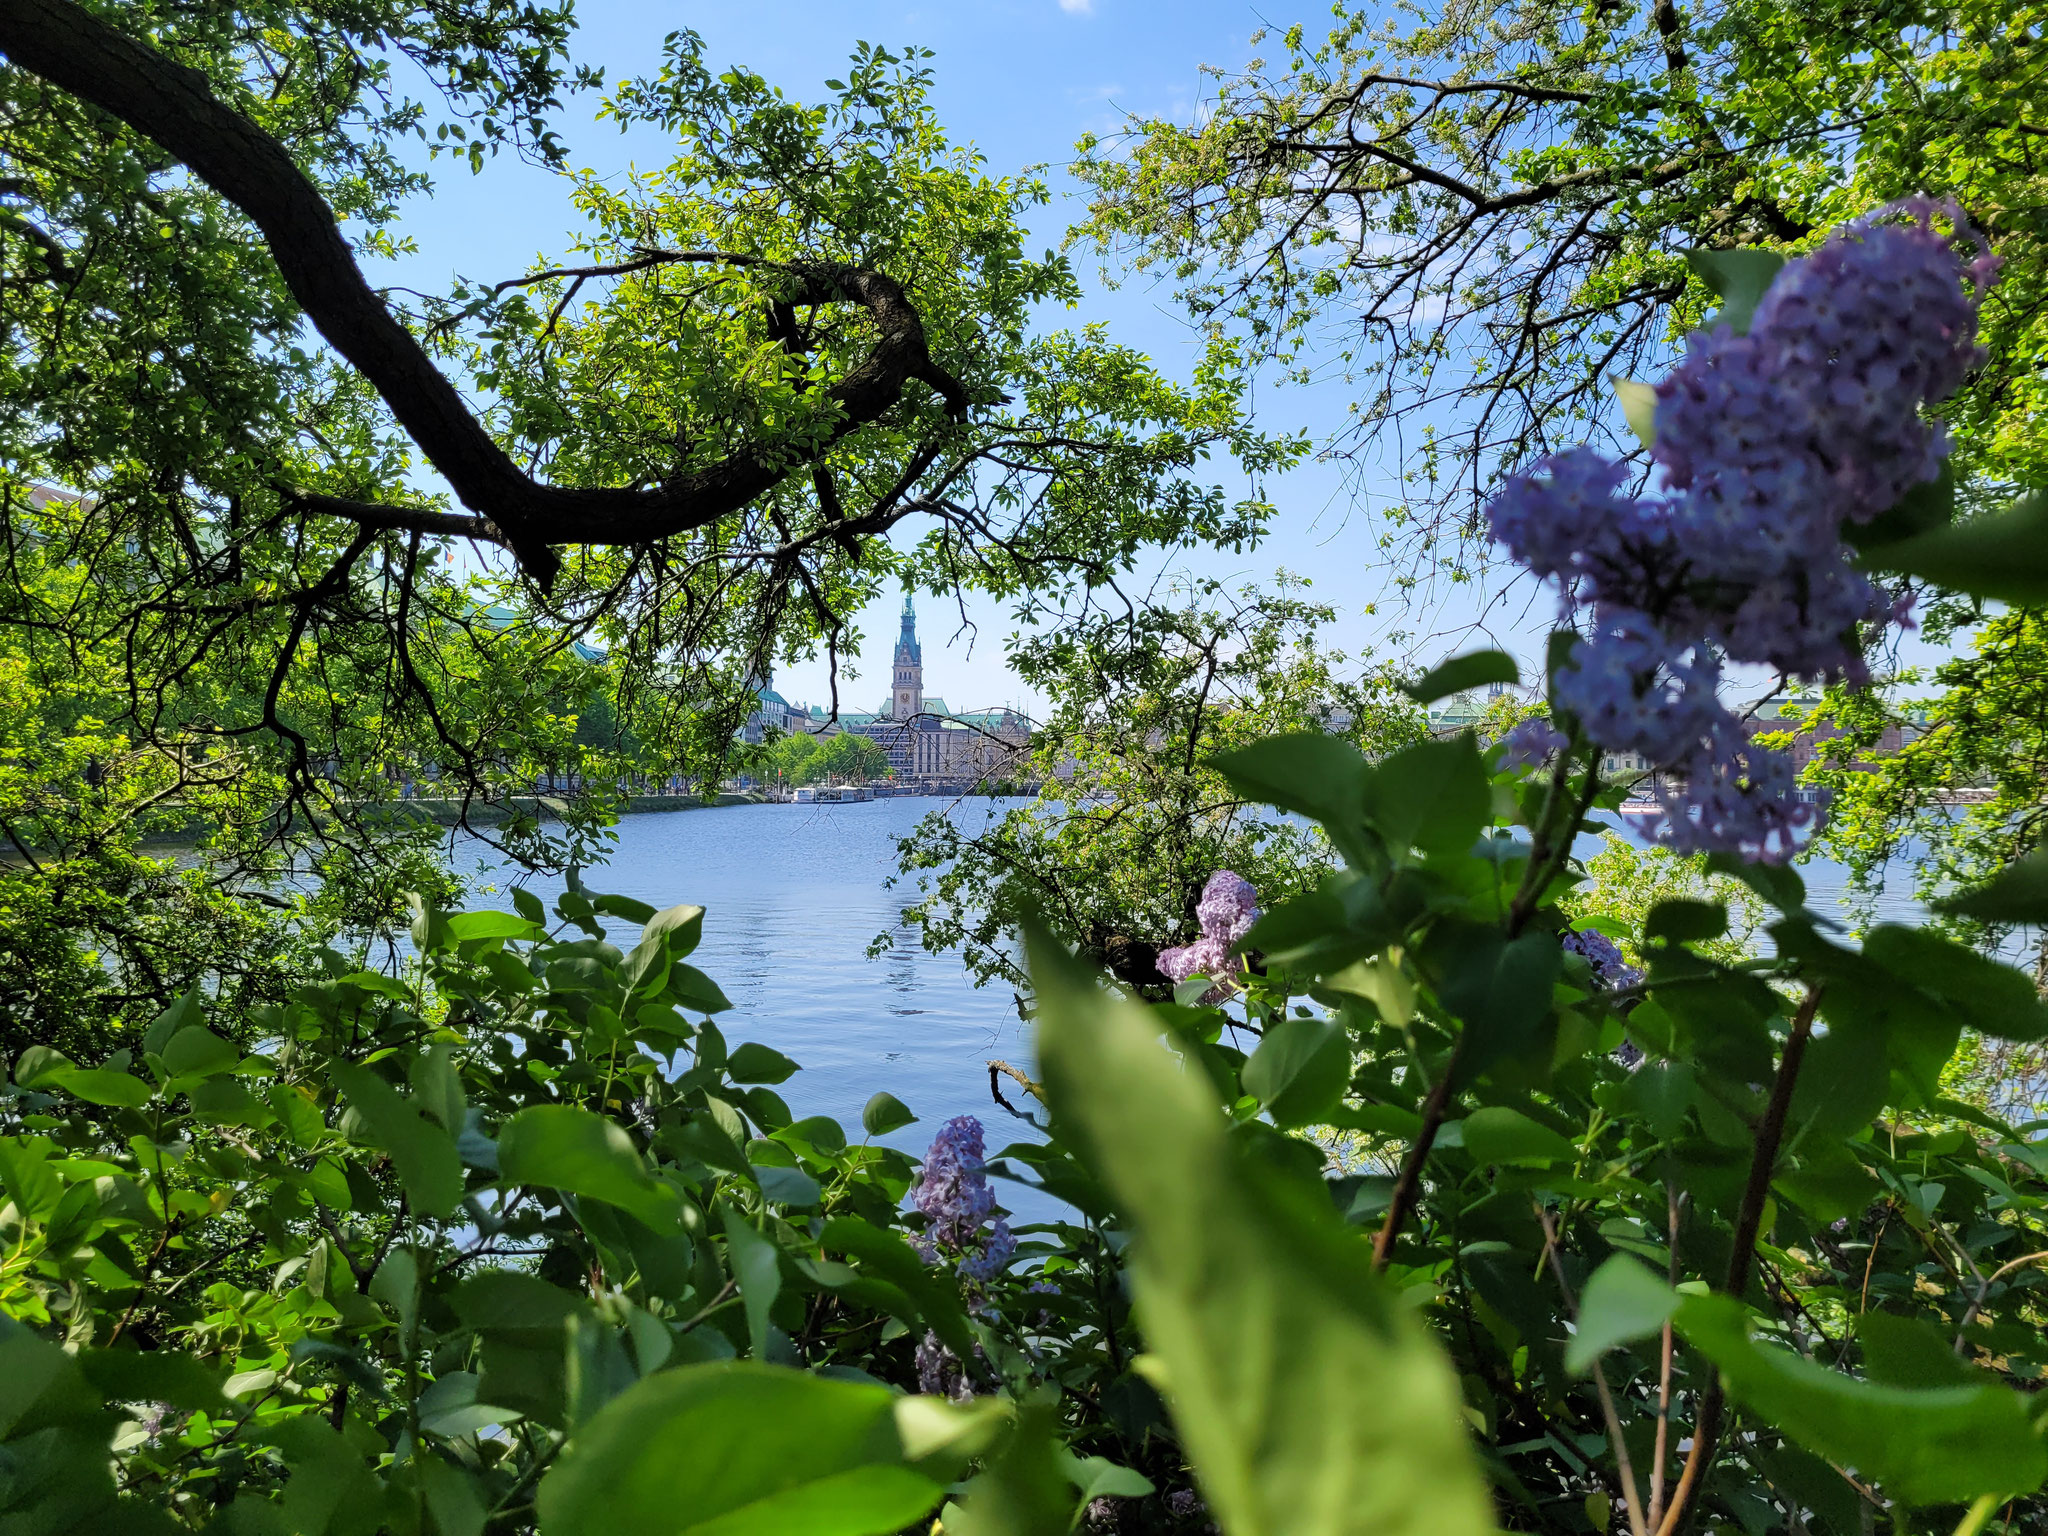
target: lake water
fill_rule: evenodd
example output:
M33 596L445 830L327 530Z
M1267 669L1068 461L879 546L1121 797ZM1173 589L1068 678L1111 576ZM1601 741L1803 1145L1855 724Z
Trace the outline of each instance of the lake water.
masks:
M990 1096L986 1061L1003 1057L1030 1071L1030 1050L1008 987L974 988L955 955L929 955L899 917L907 893L885 887L897 866L896 842L929 813L945 808L964 827L978 827L1023 801L910 797L840 805L779 804L636 814L623 817L611 862L583 872L586 890L631 896L659 908L686 902L706 906L702 943L691 961L717 981L735 1006L717 1021L730 1044L753 1039L788 1054L804 1069L776 1088L797 1115L830 1114L858 1140L861 1109L876 1091L889 1090L917 1113L920 1122L885 1139L917 1156L946 1117L971 1112L985 1121L991 1151L1011 1141L1038 1138L1030 1126L1005 1114ZM479 907L510 905L501 890L479 889L471 901ZM868 960L868 944L883 932L896 940L888 954ZM551 902L560 883L538 882L534 890ZM1016 1104L1023 1094L1006 1081L1006 1097Z
M991 1149L1036 1133L993 1103L986 1061L1002 1057L1030 1071L1030 1047L1007 986L973 987L954 955L926 953L898 917L908 889L890 890L898 841L924 816L943 807L966 827L980 826L1024 801L906 798L845 805L759 805L628 815L620 821L617 848L609 864L585 872L586 888L635 897L658 908L689 901L707 907L702 944L692 961L718 981L735 1007L718 1021L729 1042L757 1040L789 1055L805 1069L776 1088L798 1115L827 1113L857 1136L861 1109L875 1091L892 1091L920 1117L887 1140L917 1156L944 1119L969 1112L985 1120ZM1829 912L1845 881L1840 865L1801 865L1814 908ZM888 954L868 960L869 942L885 932L896 940ZM1879 904L1883 917L1910 916L1911 902L1903 898ZM484 888L473 898L476 906L508 905L502 892ZM1580 852L1597 852L1598 839L1587 837ZM1015 1104L1023 1095L1006 1083L1006 1096ZM544 883L535 888L550 901L555 893Z

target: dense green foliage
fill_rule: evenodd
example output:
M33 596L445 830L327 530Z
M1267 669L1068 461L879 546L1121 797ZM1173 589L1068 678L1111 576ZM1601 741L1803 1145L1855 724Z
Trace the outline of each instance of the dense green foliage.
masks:
M1233 868L1276 898L1311 886L1331 861L1330 845L1314 827L1282 819L1235 791L1213 768L1214 755L1269 733L1324 729L1376 755L1420 736L1423 716L1386 670L1368 671L1316 642L1335 610L1307 599L1304 583L1284 579L1275 591L1227 591L1212 582L1126 613L1108 611L1014 647L1011 666L1051 704L1034 738L1031 774L1042 785L1034 801L971 835L943 813L929 816L901 848L906 879L915 878L917 899L903 913L928 949L957 950L974 976L1028 987L1014 940L1021 915L1034 912L1052 931L1132 984L1157 990L1166 984L1153 965L1158 950L1190 936L1201 886L1217 868Z
M576 182L591 230L567 264L385 309L386 368L302 281L306 253L131 125L150 105L64 91L13 60L0 78L4 575L0 575L0 1047L0 1532L390 1536L1148 1532L1824 1536L2044 1533L2048 1160L2028 1096L1977 1091L2048 1036L2037 980L1971 945L2048 923L2048 862L2028 856L2032 622L2048 590L2042 503L1982 511L2039 453L2029 13L1793 10L1746 1L1701 16L1532 5L1371 39L1355 15L1278 82L1238 81L1199 131L1151 128L1128 160L1095 159L1099 233L1180 268L1218 330L1186 389L1096 332L1045 333L1032 317L1077 292L1064 259L1024 251L1037 182L992 177L935 126L923 60L864 48L824 106L795 104L745 70L713 75L689 35L604 110L675 134L678 159L634 183ZM1699 307L1679 247L1763 234L1780 243L1930 177L1971 204L2010 258L1988 368L1956 408L1972 518L1931 495L1858 539L1870 563L1980 600L2007 599L1904 775L1993 777L2001 794L1932 869L1951 930L1890 922L1848 940L1789 869L1572 851L1622 795L1573 718L1538 770L1469 734L1428 738L1418 705L1514 672L1505 656L1464 657L1405 687L1316 646L1330 612L1299 594L1198 592L1105 612L1103 588L1150 546L1250 543L1269 513L1195 478L1212 451L1258 476L1299 451L1240 413L1238 343L1289 354L1333 303L1362 295L1367 328L1346 365L1390 369L1371 424L1445 391L1510 411L1408 467L1424 488L1469 484L1589 414L1604 371L1649 359ZM1025 623L1077 602L1016 660L1049 699L1037 801L974 841L932 822L907 846L923 939L1016 986L1036 1027L1015 1142L988 1155L1014 1206L990 1205L973 1124L949 1120L920 1166L902 1149L918 1107L878 1093L854 1131L798 1109L797 1063L721 1031L718 982L689 964L707 916L585 890L620 784L723 764L767 662L851 646L848 613L901 579L1013 598ZM479 169L504 144L551 162L567 17L541 8L16 3L0 35L48 51L53 19L173 95L200 78L257 149L274 140L366 250L402 257L400 135L417 132ZM468 497L448 435L398 404L442 367L485 402L475 433L533 499L462 512L415 488L420 459ZM515 884L509 912L463 911L423 797L569 880L552 908ZM1210 973L1169 988L1155 966L1222 865L1255 879L1267 911ZM795 773L873 742L770 742ZM1450 71L1434 85L1369 73L1371 48ZM397 91L400 60L441 87L444 122ZM1925 806L1906 793L1867 824L1880 840ZM478 575L445 558L457 537L497 551ZM1640 970L1593 963L1601 934Z

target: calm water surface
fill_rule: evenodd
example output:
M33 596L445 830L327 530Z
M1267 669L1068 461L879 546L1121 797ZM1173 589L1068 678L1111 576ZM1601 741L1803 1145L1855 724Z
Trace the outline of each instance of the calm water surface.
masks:
M927 954L899 918L907 893L885 886L897 867L896 843L927 814L944 808L965 827L979 827L1022 801L912 797L842 805L758 805L627 815L610 863L583 873L587 890L635 897L659 908L686 902L706 906L703 939L691 962L715 979L735 1006L717 1021L730 1044L753 1039L786 1053L804 1069L775 1088L797 1115L830 1114L858 1140L861 1108L883 1089L905 1101L920 1121L886 1139L917 1156L945 1118L968 1112L983 1118L992 1151L1010 1141L1038 1138L1029 1126L1006 1115L990 1096L986 1061L1003 1057L1030 1071L1030 1052L1009 987L974 988L954 954ZM510 906L501 888L478 889L474 906ZM885 932L896 941L887 955L868 960L868 944ZM542 882L535 891L550 901L557 890ZM1006 1096L1015 1103L1022 1095L1006 1082Z
M827 1113L857 1136L861 1109L875 1091L892 1091L920 1120L886 1139L915 1156L947 1117L971 1113L984 1119L991 1151L1012 1140L1037 1138L1033 1127L1007 1115L990 1097L986 1062L1001 1057L1030 1071L1031 1051L1007 986L973 987L955 955L926 953L898 915L908 892L886 885L896 870L896 841L932 810L945 809L965 826L977 827L1024 802L906 798L845 805L761 805L626 815L610 864L585 872L586 888L635 897L659 908L690 901L707 907L703 941L692 961L719 982L735 1007L718 1021L729 1042L756 1040L782 1051L804 1068L777 1089L797 1115ZM1815 910L1830 912L1846 878L1838 864L1800 865ZM1879 903L1882 917L1910 917L1916 909L1904 895ZM509 906L508 897L487 882L473 900L478 906ZM867 959L868 944L886 932L895 946L878 960ZM1585 837L1580 853L1597 852L1598 839Z

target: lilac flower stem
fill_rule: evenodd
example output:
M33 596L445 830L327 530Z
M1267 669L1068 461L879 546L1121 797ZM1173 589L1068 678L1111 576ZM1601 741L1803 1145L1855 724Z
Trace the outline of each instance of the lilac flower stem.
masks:
M1592 805L1600 787L1596 755L1589 754L1579 794L1568 798L1565 789L1572 760L1584 740L1575 724L1568 747L1560 756L1534 836L1529 863L1521 885L1512 901L1506 923L1507 937L1517 938L1532 917L1544 891L1568 858L1576 829ZM1559 810L1569 810L1568 822L1560 826Z

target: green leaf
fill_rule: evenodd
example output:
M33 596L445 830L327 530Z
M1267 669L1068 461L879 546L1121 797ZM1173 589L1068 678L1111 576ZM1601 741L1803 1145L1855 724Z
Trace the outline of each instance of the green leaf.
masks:
M672 958L679 960L693 952L700 942L705 908L697 905L677 905L656 913L643 927L643 940L659 937L665 938Z
M2048 924L2048 848L2038 849L2010 865L1987 884L1935 903L1937 912L1997 924Z
M363 1122L376 1145L388 1153L416 1213L441 1218L452 1213L462 1198L464 1183L461 1161L450 1133L424 1117L418 1108L372 1071L350 1063L334 1063L329 1074Z
M1369 1269L1369 1249L1323 1199L1237 1151L1203 1073L1185 1069L1161 1044L1162 1022L1150 1010L1105 989L1091 971L1035 927L1027 936L1036 996L1041 1068L1056 1118L1127 1211L1135 1232L1128 1260L1138 1317L1151 1350L1149 1375L1162 1392L1220 1525L1233 1532L1457 1536L1493 1530L1492 1505L1467 1443L1454 1373L1419 1321Z
M228 1409L220 1378L192 1355L170 1348L148 1350L106 1348L81 1350L77 1357L79 1366L94 1389L107 1399L122 1402L163 1402L180 1409L223 1413Z
M708 1014L730 1009L732 1004L716 983L702 971L678 961L670 966L667 995L680 1005Z
M1852 1466L1894 1498L1913 1506L1966 1502L1982 1494L2021 1495L2033 1492L2048 1478L2048 1452L2030 1424L2024 1398L1999 1383L1917 1389L1860 1381L1779 1347L1751 1340L1746 1309L1730 1297L1716 1295L1687 1298L1674 1319L1685 1339L1718 1367L1730 1398L1798 1444L1840 1465Z
M1457 1076L1466 1082L1503 1057L1524 1050L1534 1042L1537 1028L1550 1010L1552 989L1561 967L1561 952L1555 938L1532 930L1509 942L1491 925L1439 925L1426 950L1439 1000L1465 1024L1466 1037L1459 1053Z
M765 1359L771 1310L781 1288L780 1253L774 1242L753 1228L742 1215L729 1206L720 1207L728 1242L728 1258L742 1301L748 1325L751 1348L756 1359Z
M1495 1165L1572 1163L1580 1156L1576 1147L1558 1132L1507 1106L1485 1106L1462 1120L1462 1146L1480 1164Z
M2003 1039L2029 1043L2048 1036L2048 1012L2028 975L1930 930L1898 924L1881 924L1864 936L1863 956L1909 985L1944 1002L1973 1030Z
M1441 698L1493 683L1517 684L1520 680L1518 666L1512 657L1498 650L1488 649L1453 657L1435 667L1413 683L1402 685L1402 691L1420 704L1427 705Z
M1656 1062L1643 1062L1624 1085L1624 1097L1630 1109L1643 1117L1658 1140L1668 1140L1677 1135L1691 1105L1695 1082L1694 1070L1690 1062Z
M160 1054L167 1042L183 1029L203 1023L203 1016L197 987L193 987L180 996L178 1000L158 1015L143 1036L143 1048L146 1053Z
M615 1123L583 1109L565 1105L539 1105L517 1112L501 1128L496 1149L503 1183L540 1185L604 1201L624 1209L658 1232L673 1233L679 1229L679 1195L651 1173L626 1131Z
M862 1128L871 1136L880 1136L916 1122L917 1118L900 1099L885 1091L880 1091L871 1097L862 1111Z
M446 921L449 934L458 941L493 939L510 939L527 940L545 938L545 927L522 915L491 911L472 911L448 915Z
M643 939L645 935L644 925L653 923L661 914L650 904L628 896L609 894L595 897L592 904L595 911L606 915L617 916L643 925Z
M1644 449L1653 448L1656 439L1655 418L1657 398L1654 386L1634 380L1617 378L1610 381L1622 409L1625 421Z
M166 1069L174 1077L192 1076L209 1077L234 1069L242 1055L234 1046L203 1025L181 1029L168 1040L160 1054Z
M54 1085L89 1103L109 1107L132 1108L148 1103L155 1094L151 1084L129 1073L102 1068L90 1069L65 1066L42 1072L40 1082Z
M1327 1019L1285 1017L1271 1024L1241 1072L1244 1090L1258 1097L1277 1125L1288 1127L1320 1123L1337 1103L1349 1081L1352 1069L1349 1033L1339 1025Z
M1908 575L1975 596L2033 605L2048 603L2048 494L2035 490L1999 512L1955 523L1862 552L1857 563L1866 569Z
M421 1490L434 1522L436 1536L482 1536L488 1517L488 1506L474 1476L469 1471L433 1455L418 1455L415 1459Z
M821 1203L823 1196L821 1187L811 1175L799 1168L779 1166L760 1166L753 1169L755 1179L765 1199L772 1204L803 1207L815 1206Z
M1050 1409L1035 1405L1019 1412L1017 1426L984 1471L965 1487L956 1506L949 1506L942 1521L945 1531L956 1536L1065 1536L1072 1526L1079 1501L1069 1477L1065 1474L1054 1432L1055 1417Z
M921 1313L917 1320L934 1332L960 1359L972 1355L974 1339L956 1289L950 1281L942 1282L900 1236L855 1217L838 1216L827 1221L818 1240L824 1251L859 1259L864 1269L896 1287Z
M889 1536L927 1514L941 1498L942 1487L905 1464L890 1390L748 1362L685 1366L648 1377L621 1394L584 1426L539 1487L538 1504L542 1536L868 1536Z
M452 1133L459 1133L464 1126L467 1114L466 1096L454 1058L452 1042L443 1041L416 1056L408 1073L416 1103Z
M786 1055L758 1043L749 1042L739 1045L729 1056L726 1069L728 1075L736 1083L757 1084L776 1084L784 1081L798 1070L798 1064Z
M1688 266L1724 302L1721 311L1704 323L1708 331L1723 322L1738 334L1746 334L1757 306L1787 259L1777 252L1751 248L1720 250L1691 249L1684 253Z
M1651 908L1644 921L1644 934L1647 939L1675 944L1712 940L1727 932L1727 910L1724 904L1682 898L1662 901Z
M1261 802L1302 814L1321 822L1348 857L1360 850L1356 831L1363 814L1368 765L1354 745L1339 738L1316 733L1298 733L1269 737L1213 759L1212 764L1237 790Z
M1717 851L1707 855L1707 868L1710 873L1729 876L1743 882L1769 903L1788 914L1801 910L1806 899L1803 879L1788 866L1745 861L1732 852Z
M518 1414L479 1399L479 1377L470 1372L450 1372L440 1376L418 1398L418 1410L421 1427L429 1433L451 1438L473 1434L481 1430L517 1419Z
M1390 755L1373 768L1364 793L1366 819L1379 830L1389 852L1399 857L1415 846L1427 852L1463 854L1475 843L1481 828L1491 819L1492 803L1489 779L1474 738L1468 731L1448 740L1424 740Z
M1680 1297L1665 1280L1633 1257L1616 1253L1590 1276L1580 1296L1575 1332L1565 1351L1566 1367L1577 1374L1588 1374L1594 1361L1612 1347L1658 1334L1679 1307Z

